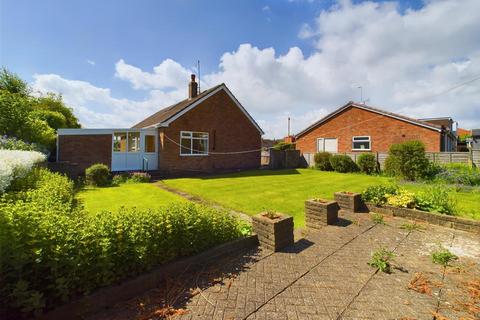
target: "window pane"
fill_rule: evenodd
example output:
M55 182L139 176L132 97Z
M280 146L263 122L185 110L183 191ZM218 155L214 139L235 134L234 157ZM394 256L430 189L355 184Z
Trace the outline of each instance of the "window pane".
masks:
M145 135L145 147L144 145L145 152L155 152L155 136L151 135Z
M138 132L129 132L128 135L128 152L136 152L140 151L140 133Z
M181 137L184 138L182 137L190 138L192 136L192 132L181 132Z
M127 134L124 132L116 132L114 133L113 144L113 148L115 152L126 152L126 146Z
M360 136L356 137L353 137L353 140L356 141L368 141L369 139L369 137L367 136Z
M193 135L194 138L208 138L208 133L198 132L194 132Z
M181 147L180 154L191 154L191 138L182 138L181 141Z
M206 154L208 151L208 140L206 139L193 139L193 154Z
M370 149L370 142L367 141L363 142L359 142L355 141L354 143L353 141L353 149Z

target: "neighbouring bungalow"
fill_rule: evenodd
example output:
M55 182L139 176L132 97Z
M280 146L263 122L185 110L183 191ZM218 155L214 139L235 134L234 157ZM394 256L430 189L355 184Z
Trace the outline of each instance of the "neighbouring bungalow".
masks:
M82 173L86 168L95 163L103 163L110 167L112 171L156 170L164 174L207 173L260 167L261 136L264 132L230 91L224 83L199 93L194 74L192 75L188 91L188 98L153 114L130 128L100 129L58 129L57 150L57 161L75 167L76 174Z
M362 104L353 102L348 103L301 131L295 136L296 148L303 153L312 153L324 151L335 153L368 152L386 152L392 144L413 140L422 140L428 152L451 151L456 151L456 136L453 130L453 121L449 118L424 119L420 120L385 111Z

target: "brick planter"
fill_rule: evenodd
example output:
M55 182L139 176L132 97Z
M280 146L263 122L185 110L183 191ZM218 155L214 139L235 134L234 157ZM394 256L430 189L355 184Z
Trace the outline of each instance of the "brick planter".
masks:
M338 221L338 213L339 207L337 201L320 200L311 199L306 201L305 202L305 219L307 228L312 229L320 229L324 226L334 224Z
M294 225L292 217L279 213L275 213L276 217L272 218L266 216L266 211L252 217L252 223L254 232L256 233L261 246L274 251L278 251L285 247L294 244L293 227Z
M361 193L345 192L335 192L334 195L335 201L337 201L341 209L354 212L360 212L362 207Z

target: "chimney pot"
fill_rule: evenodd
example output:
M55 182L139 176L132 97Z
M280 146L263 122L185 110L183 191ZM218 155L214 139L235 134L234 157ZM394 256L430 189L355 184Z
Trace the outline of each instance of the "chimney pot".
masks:
M195 98L198 94L198 85L195 80L195 74L191 74L191 80L189 84L188 93L189 91L189 99Z

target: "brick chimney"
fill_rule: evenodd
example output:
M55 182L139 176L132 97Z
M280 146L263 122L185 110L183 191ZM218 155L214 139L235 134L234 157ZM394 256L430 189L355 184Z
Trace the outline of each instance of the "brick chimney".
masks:
M195 80L195 74L191 74L191 81L189 84L189 90L188 88L189 94L189 99L195 98L197 96L198 92L198 85Z

